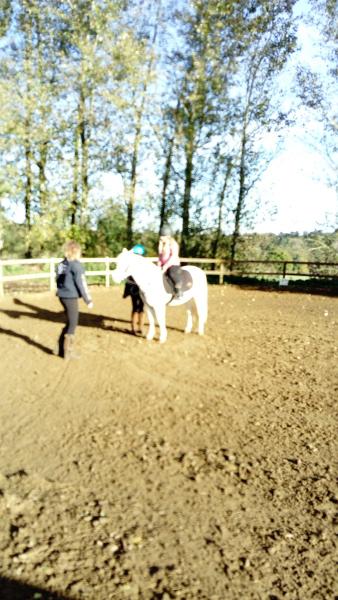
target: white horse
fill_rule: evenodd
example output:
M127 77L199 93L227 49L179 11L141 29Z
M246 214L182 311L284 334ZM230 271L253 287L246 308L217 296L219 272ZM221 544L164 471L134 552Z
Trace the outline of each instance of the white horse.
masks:
M203 335L207 319L208 301L208 292L206 276L202 269L192 266L182 267L182 274L187 283L183 288L182 298L175 298L168 285L160 267L156 266L153 262L146 258L136 254L131 250L124 249L118 256L116 260L116 267L111 276L117 284L131 275L139 287L141 296L144 302L149 324L147 340L153 340L155 333L155 318L158 322L160 333L159 340L162 344L167 339L166 316L166 305L177 306L187 303L187 321L184 333L191 333L193 326L193 314L195 308L198 316L198 334Z

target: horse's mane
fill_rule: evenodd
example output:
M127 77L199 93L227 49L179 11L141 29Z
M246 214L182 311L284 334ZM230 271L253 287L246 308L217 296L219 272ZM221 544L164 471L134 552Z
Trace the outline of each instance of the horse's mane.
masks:
M133 254L132 257L132 262L137 264L138 263L142 266L142 270L151 270L154 272L158 270L158 268L156 264L152 261L145 257L137 254Z

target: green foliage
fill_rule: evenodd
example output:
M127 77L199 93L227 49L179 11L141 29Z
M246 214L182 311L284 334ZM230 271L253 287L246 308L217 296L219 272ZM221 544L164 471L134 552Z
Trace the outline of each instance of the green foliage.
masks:
M121 207L117 205L112 205L106 213L98 219L97 225L95 249L98 256L116 256L126 245L125 215Z
M3 0L0 9L0 103L1 107L0 164L0 199L4 197L12 215L18 205L25 210L25 224L19 226L0 219L0 233L4 240L3 255L34 256L61 254L64 241L71 238L78 240L88 256L113 255L132 242L142 241L151 255L157 252L157 225L140 233L135 216L149 212L148 198L153 198L151 219L181 219L180 238L182 251L188 255L229 255L229 237L222 235L226 219L233 228L232 252L235 259L249 255L281 257L310 255L297 240L276 244L274 237L262 243L245 236L240 241L240 230L249 210L246 200L253 189L270 157L261 142L267 132L288 125L288 120L278 103L285 98L275 88L276 78L282 71L295 47L295 21L292 12L296 0L181 0L177 2L161 2L126 0L71 1L67 0ZM321 114L328 154L334 158L336 124L332 100L326 97L327 80L300 68L299 79L302 103ZM98 188L102 173L120 174L124 190L115 193L111 206L98 210ZM325 16L321 26L326 42L334 43L336 34L333 24L337 0L318 0L319 13ZM331 256L335 250L326 239L318 251L321 256ZM333 75L334 67L328 56L329 72Z

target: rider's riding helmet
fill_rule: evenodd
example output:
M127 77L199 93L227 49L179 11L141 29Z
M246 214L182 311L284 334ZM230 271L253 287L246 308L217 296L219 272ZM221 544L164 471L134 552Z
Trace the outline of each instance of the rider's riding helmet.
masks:
M160 236L171 236L172 234L171 229L169 225L163 225L160 229Z
M135 244L132 249L133 253L140 255L145 255L145 247L141 244Z

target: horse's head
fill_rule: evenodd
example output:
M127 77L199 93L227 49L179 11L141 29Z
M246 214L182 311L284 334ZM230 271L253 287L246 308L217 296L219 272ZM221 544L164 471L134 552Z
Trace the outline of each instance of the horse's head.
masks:
M123 249L123 251L117 256L116 263L116 267L112 274L113 281L116 283L119 283L125 279L131 274L130 271L133 257L135 256L132 250L128 251L127 249Z

